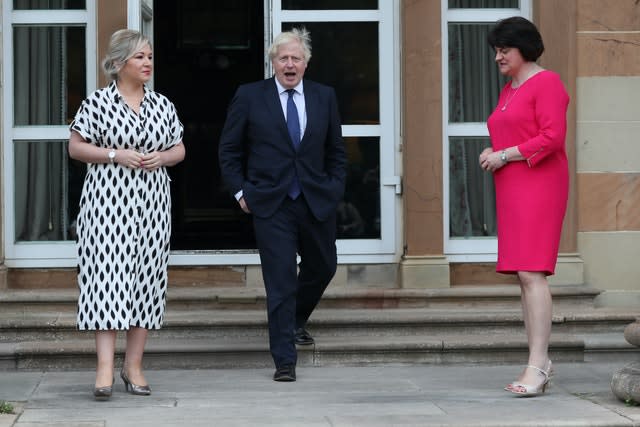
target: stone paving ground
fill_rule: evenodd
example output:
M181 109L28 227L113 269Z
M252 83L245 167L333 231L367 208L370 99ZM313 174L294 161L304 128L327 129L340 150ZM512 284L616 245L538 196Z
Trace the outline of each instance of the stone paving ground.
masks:
M516 377L522 367L513 365L496 366L478 365L416 365L341 367L299 367L297 383L276 383L271 380L273 369L149 370L146 374L154 391L150 398L125 394L123 383L118 378L112 400L105 402L94 402L91 392L94 378L92 370L43 372L0 371L0 400L17 402L18 415L0 415L0 427L54 427L249 426L456 426L464 427L559 426L640 426L640 407L629 406L613 397L610 387L611 375L625 363L613 362L557 363L551 387L543 397L517 398L502 390L504 384Z

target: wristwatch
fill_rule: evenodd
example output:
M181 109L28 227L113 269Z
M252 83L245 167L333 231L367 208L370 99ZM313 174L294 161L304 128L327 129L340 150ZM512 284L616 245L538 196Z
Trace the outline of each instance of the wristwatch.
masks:
M504 163L506 164L508 162L506 150L502 150L500 154L500 160Z
M114 162L116 155L116 151L112 149L112 150L109 151L108 156L110 163L114 163Z

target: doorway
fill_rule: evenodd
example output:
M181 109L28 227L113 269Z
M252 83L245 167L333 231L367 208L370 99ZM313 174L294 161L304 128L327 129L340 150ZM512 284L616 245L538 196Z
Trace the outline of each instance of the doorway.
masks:
M185 0L173 2L154 0L154 89L168 97L175 105L184 127L185 161L170 169L172 200L172 228L171 249L180 251L252 249L256 247L251 218L243 213L222 182L218 165L218 142L225 121L227 107L239 84L264 79L264 7L262 1L246 0L215 2L208 0Z

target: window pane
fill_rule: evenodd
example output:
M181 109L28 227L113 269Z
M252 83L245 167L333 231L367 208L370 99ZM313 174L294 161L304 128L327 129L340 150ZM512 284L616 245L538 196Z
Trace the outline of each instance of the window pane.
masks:
M14 125L64 125L70 122L86 93L85 27L15 26L14 34Z
M347 170L346 191L343 201L339 204L337 221L338 227L337 238L342 239L381 239L380 226L380 170L379 137L345 137L345 141L348 163Z
M301 10L353 10L374 9L378 9L378 0L282 0L282 9Z
M453 123L462 122L484 122L495 108L500 90L506 82L506 78L500 74L494 60L494 52L486 41L488 33L494 24L475 24L449 24L448 28L449 38L449 121Z
M73 9L86 9L85 0L14 0L13 5L14 10L47 9L55 10L64 9L68 10Z
M449 0L449 8L519 8L519 0Z
M478 162L479 156L483 149L491 145L488 137L456 137L450 139L449 165L450 213L450 238L496 236L495 192L492 174L481 169Z
M285 30L295 27L305 26L310 32L312 40L312 58L305 73L305 77L333 87L336 91L343 124L380 124L379 111L378 22L338 22L314 23L290 23L282 24Z
M81 190L87 167L83 163L70 159L67 153L67 141L16 141L14 145L15 201L15 241L48 241L75 240L75 220L77 216Z

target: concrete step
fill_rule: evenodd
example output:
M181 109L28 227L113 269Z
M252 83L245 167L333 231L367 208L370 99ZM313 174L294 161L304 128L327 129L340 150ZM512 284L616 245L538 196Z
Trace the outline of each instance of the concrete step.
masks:
M439 289L374 289L335 287L328 287L318 307L325 308L374 308L378 309L401 308L444 308L483 307L489 309L520 308L520 291L518 286L508 285L504 286L474 286ZM218 309L233 310L265 308L265 291L261 288L217 287L170 287L168 291L167 302L169 308L175 310L189 310ZM78 291L74 289L40 290L8 290L0 291L0 312L38 312L45 307L49 310L56 310L60 312L75 313ZM592 307L594 299L601 291L584 285L568 286L551 286L555 308L563 308Z
M385 309L342 309L320 308L314 312L307 327L318 337L364 336L369 337L406 335L411 336L444 334L448 335L520 333L524 328L520 309L489 310L481 308L465 308L456 310L435 308ZM243 337L267 337L266 311L260 309L230 310L211 310L185 311L168 309L162 330L150 331L151 337L207 339ZM76 330L75 315L64 312L43 311L14 313L6 312L0 314L0 342L19 341L42 341L75 339L85 336L86 332ZM556 309L553 316L553 330L567 334L587 334L611 332L622 333L625 327L636 319L636 312L622 309L592 309Z
M483 335L471 334L467 335L359 337L318 337L315 345L299 347L298 365L303 366L340 366L376 364L412 364L423 363L438 364L467 363L523 363L526 359L528 350L524 334ZM149 338L145 354L145 366L155 369L177 369L271 367L272 362L268 349L267 338L222 338L213 340ZM16 343L0 343L0 370L61 370L95 368L95 350L93 338L82 339L58 341L28 341ZM639 349L625 342L621 334L606 333L590 335L589 339L582 336L553 333L550 348L551 357L555 361L578 361L610 360L617 357L628 360L630 355L640 355ZM120 339L117 344L118 365L122 359L124 343Z
M326 337L361 336L431 335L436 334L458 335L471 333L486 334L520 333L523 329L521 309L487 309L476 307L455 311L439 308L353 309L318 308L307 325L314 335ZM254 308L242 310L205 310L189 311L168 309L162 330L150 331L151 336L174 338L187 337L191 338L262 337L267 336L267 319L265 309ZM0 315L0 342L28 340L51 340L74 339L83 336L85 332L77 330L75 314L48 310L23 312L5 312ZM637 313L633 310L596 308L576 310L555 308L553 319L553 329L566 334L587 334L609 332L622 333L627 325L635 321Z
M434 290L330 288L307 325L317 341L315 346L300 347L300 365L325 365L387 363L444 363L521 362L526 359L527 347L521 315L519 287L513 286L455 288ZM264 289L181 287L170 289L164 328L158 331L151 331L145 361L157 368L268 367L272 364L268 349ZM0 292L0 369L57 369L90 368L95 365L94 333L76 331L75 319L77 290L61 289L53 291L25 291L11 290ZM554 305L552 351L556 360L579 361L595 357L605 358L626 357L637 349L624 341L623 329L635 320L637 313L622 309L593 308L593 300L599 291L585 286L552 286ZM125 344L119 340L119 358Z
M520 312L512 310L489 311L475 308L456 312L442 309L318 309L307 326L316 339L316 345L300 347L301 364L326 365L384 363L449 363L518 362L526 359L527 345ZM271 363L268 347L266 317L263 310L203 310L196 312L168 312L165 326L160 330L150 332L146 360L155 368L265 367ZM94 333L87 331L76 331L74 316L66 314L24 314L19 318L11 318L5 313L0 316L0 369L67 369L92 366L95 362ZM551 350L556 360L579 361L624 358L638 349L625 342L623 334L624 328L636 318L634 313L617 310L590 309L585 311L555 312ZM120 333L119 352L124 348L124 333Z

